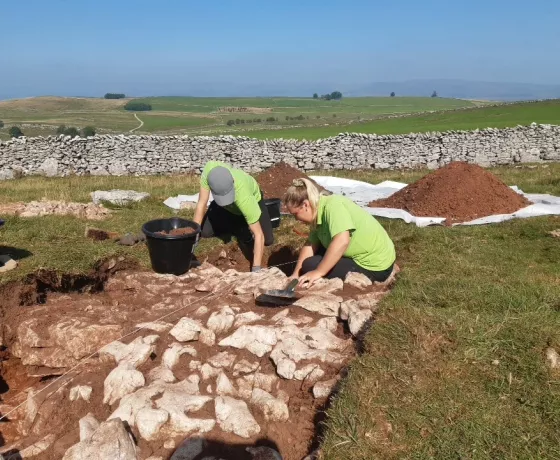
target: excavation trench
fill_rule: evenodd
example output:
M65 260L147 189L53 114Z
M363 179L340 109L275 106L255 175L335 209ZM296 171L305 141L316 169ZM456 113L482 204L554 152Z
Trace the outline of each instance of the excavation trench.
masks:
M359 338L371 321L378 302L389 291L389 286L362 286L359 279L351 284L337 280L326 282L313 292L298 293L297 305L272 305L259 302L259 291L284 286L287 276L276 267L259 273L248 273L241 260L230 266L237 256L228 246L230 254L212 255L207 260L223 265L222 270L207 262L179 278L141 270L129 261L112 259L102 262L89 275L75 276L39 272L18 283L6 284L1 290L2 348L0 352L0 416L8 416L0 422L0 452L7 458L21 456L51 460L63 458L70 448L86 452L94 441L80 436L79 421L90 414L102 425L109 419L118 417L130 434L127 442L133 442L139 459L170 458L186 439L204 438L203 454L223 458L250 459L246 446L264 445L276 448L285 460L300 460L317 448L323 412L345 369L356 353ZM286 263L295 254L288 248L278 248L268 258ZM157 424L150 415L162 417Z

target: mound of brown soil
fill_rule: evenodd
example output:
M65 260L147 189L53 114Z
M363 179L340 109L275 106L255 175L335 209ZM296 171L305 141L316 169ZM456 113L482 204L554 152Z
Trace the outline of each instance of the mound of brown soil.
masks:
M377 200L369 203L369 207L382 207L403 209L415 216L434 217L445 217L448 225L459 222L464 222L491 215L512 213L532 203L514 191L491 173L478 166L461 162L452 162L446 166L427 175L416 182L409 185L386 199Z
M311 180L312 183L317 186L320 191L326 190L298 169L283 162L280 162L263 171L257 175L256 179L262 190L265 198L282 198L288 187L292 185L292 180L299 178L305 178Z

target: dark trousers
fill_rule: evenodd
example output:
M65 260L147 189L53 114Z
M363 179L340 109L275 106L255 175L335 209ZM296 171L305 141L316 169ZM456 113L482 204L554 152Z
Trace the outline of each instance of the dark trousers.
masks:
M232 236L236 237L239 244L249 246L253 244L254 239L248 224L243 216L234 214L212 201L209 206L202 223L201 238L217 237L228 243ZM262 213L259 220L264 236L265 246L269 246L273 244L274 238L272 226L268 210L262 199L258 202Z
M391 274L393 269L393 264L385 270L381 271L371 271L363 268L356 263L352 258L342 257L335 265L327 275L326 278L340 278L344 280L346 276L349 272L356 272L364 274L372 281L383 282L387 280ZM326 248L322 247L317 254L304 260L301 268L300 275L301 275L314 270L319 266L326 252Z

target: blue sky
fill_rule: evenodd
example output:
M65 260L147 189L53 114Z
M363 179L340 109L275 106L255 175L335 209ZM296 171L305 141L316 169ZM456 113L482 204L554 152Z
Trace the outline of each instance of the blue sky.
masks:
M551 84L560 84L560 2L555 0L485 0L407 0L379 1L371 0L323 1L307 0L274 2L246 0L183 0L137 1L30 0L19 2L0 0L0 98L46 95L73 95L98 96L108 92L124 92L131 95L259 95L279 94L306 95L311 91L355 91L373 82L442 78Z

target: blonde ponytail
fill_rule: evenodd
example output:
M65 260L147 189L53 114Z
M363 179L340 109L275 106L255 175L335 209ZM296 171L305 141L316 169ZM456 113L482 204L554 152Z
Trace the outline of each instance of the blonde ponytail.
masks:
M284 206L288 207L297 208L301 206L305 200L308 200L315 215L316 215L320 197L324 194L319 191L315 185L308 179L304 178L293 179L292 185L287 190L282 199Z

